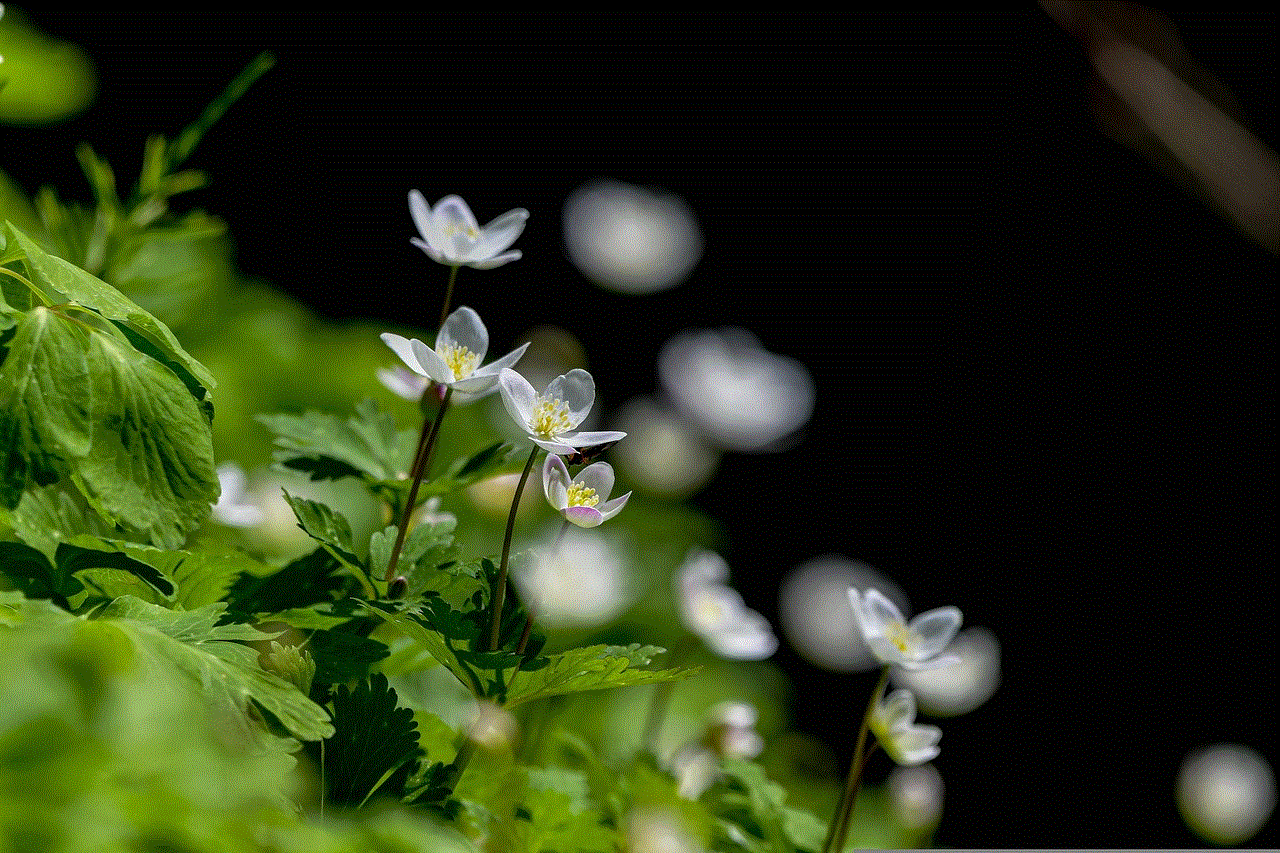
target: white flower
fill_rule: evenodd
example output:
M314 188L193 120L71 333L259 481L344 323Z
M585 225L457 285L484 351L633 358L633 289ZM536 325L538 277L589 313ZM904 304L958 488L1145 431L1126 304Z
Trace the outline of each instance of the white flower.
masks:
M528 561L518 561L512 570L514 580L542 624L552 628L569 627L594 627L607 623L625 610L634 599L637 589L627 556L608 537L575 529L567 531L557 549L538 548Z
M766 450L804 425L812 415L815 399L814 383L806 367L797 360L767 352L751 332L736 327L720 330L686 330L665 343L659 355L659 376L678 410L714 441L728 449L745 452Z
M718 654L725 658L741 660L757 660L769 657L777 648L777 641L767 620L757 612L746 607L740 595L725 584L728 579L728 566L722 558L713 552L692 551L678 572L676 595L683 622L692 632L698 635Z
M894 685L912 690L920 707L932 716L952 716L970 712L980 706L994 694L1000 680L1000 647L995 635L985 628L973 627L960 632L944 651L958 656L958 662L951 666L925 671L910 671L899 668L892 673Z
M937 743L941 736L941 730L933 726L918 726L914 724L916 709L914 698L908 690L899 690L890 694L875 705L869 719L869 727L886 753L896 763L906 766L923 764L940 754Z
M253 527L262 523L265 517L263 509L248 499L246 488L247 480L244 471L234 463L225 463L217 467L216 472L221 491L218 501L212 508L212 518L225 525L236 527Z
M651 293L673 286L688 276L701 255L703 242L694 215L682 200L672 195L656 195L646 189L614 181L600 181L581 187L570 196L564 207L563 219L564 235L570 258L586 276L609 288L628 293Z
M706 742L718 756L734 758L755 758L761 753L765 742L755 729L758 719L758 713L755 707L745 702L729 701L715 706L709 713L710 722L707 732Z
M521 258L521 251L514 251L500 254L514 242L523 230L529 211L519 208L506 212L481 228L467 205L460 197L453 195L441 199L432 210L418 190L409 192L410 212L422 239L410 239L412 243L437 262L452 266L467 266L480 269L494 268Z
M416 403L420 401L430 383L429 378L414 373L401 365L397 365L391 368L379 369L376 375L381 384L394 394L406 400Z
M937 657L952 639L961 624L961 612L955 607L938 608L919 615L907 624L896 606L876 589L868 589L864 598L855 588L849 587L848 596L855 617L867 645L878 660L884 665L898 665L911 670L929 669L952 665L960 660L955 657Z
M434 349L428 348L423 342L384 332L380 337L412 371L437 383L468 395L472 399L492 392L498 388L498 373L517 362L527 348L527 343L488 365L480 366L488 347L488 331L475 311L467 307L460 307L448 316L437 337Z
M544 492L550 505L568 521L579 527L587 528L597 526L617 514L626 504L632 492L608 501L614 482L614 472L607 462L597 462L586 466L572 479L564 462L559 455L549 454L544 464L543 475Z
M625 437L626 433L613 431L579 432L577 428L587 416L594 402L595 392L593 379L586 370L575 369L552 380L541 395L518 373L510 369L503 369L498 376L503 401L510 415L538 446L554 454L571 454L582 448L617 441Z

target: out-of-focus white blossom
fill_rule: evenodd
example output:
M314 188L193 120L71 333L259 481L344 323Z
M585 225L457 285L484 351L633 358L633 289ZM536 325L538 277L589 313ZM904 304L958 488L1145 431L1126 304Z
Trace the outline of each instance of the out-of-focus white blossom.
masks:
M1177 778L1177 799L1179 808L1188 825L1200 836L1213 843L1223 845L1241 844L1256 835L1271 815L1276 803L1276 780L1272 769L1264 757L1252 748L1238 744L1222 743L1194 752L1185 759Z
M530 558L513 566L513 578L541 624L551 627L590 627L606 623L624 611L634 599L636 592L627 559L608 537L571 528L566 531L557 548L541 548L534 551Z
M247 478L245 473L236 463L225 463L217 467L216 472L221 491L218 501L212 508L212 518L225 525L236 527L253 527L263 523L265 516L262 507L250 500L247 493Z
M956 663L942 668L915 671L896 667L891 677L895 685L912 690L920 707L934 716L954 716L970 712L980 706L990 698L998 687L1000 676L1000 647L995 635L986 628L974 627L961 631L944 650L944 654L958 659Z
M894 604L876 589L869 589L863 594L851 587L847 592L849 602L866 644L881 663L916 670L949 666L959 661L956 657L938 657L959 628L962 617L958 608L952 606L935 609L917 616L908 623Z
M577 188L566 201L563 214L564 235L570 258L585 276L610 289L639 294L656 292L677 285L687 277L701 256L703 242L694 214L680 198L669 194L657 194L639 187L615 181L599 181Z
M757 612L748 608L739 594L727 586L729 571L724 559L714 552L693 550L676 573L675 592L682 619L688 629L702 638L713 651L727 659L754 660L767 658L776 651L777 641L767 620Z
M419 191L414 190L409 193L410 212L421 238L411 238L411 243L421 249L436 262L451 266L467 266L480 269L494 268L519 259L522 253L518 250L502 254L518 237L524 228L530 212L519 208L508 211L481 228L468 206L460 197L453 195L440 199L433 210Z
M475 705L475 715L467 728L467 737L479 745L490 750L505 749L510 748L518 732L518 724L515 718L506 710L491 702L481 701Z
M708 724L701 738L682 746L671 758L672 772L678 783L678 794L687 799L697 799L720 775L720 761L725 758L755 758L763 750L764 742L755 729L758 713L752 705L741 702L725 702L712 708L708 714Z
M869 718L869 727L886 753L896 763L906 766L913 766L927 762L939 754L937 743L943 733L935 726L915 725L916 707L912 694L906 690L898 690L881 699L874 707Z
M714 441L727 449L746 452L766 450L807 423L813 413L815 394L813 381L806 367L797 360L765 351L755 336L742 328L715 330L687 330L676 335L663 346L658 361L661 382L680 412Z
M826 555L809 560L784 577L780 591L780 623L791 645L811 663L831 671L854 672L875 668L879 664L865 643L855 621L846 596L848 587L880 589L905 609L908 601L900 589L884 575L867 564L836 555Z
M668 810L646 808L633 810L628 816L627 829L628 853L704 853L704 849L683 825L678 815Z
M942 777L932 763L916 766L898 766L891 771L887 783L891 812L899 825L914 832L928 831L937 826L942 813L944 789Z
M628 439L612 451L616 463L629 479L647 491L666 496L677 497L690 494L709 480L719 462L719 452L709 447L697 432L685 422L650 398L637 398L624 405L615 417L615 425L627 433Z
M464 488L464 493L476 508L492 518L506 518L510 511L516 489L520 480L520 474L510 473L484 479ZM534 512L537 502L525 499L522 491L521 501L518 506L517 517L524 517ZM535 488L532 476L527 480L523 491L529 491Z

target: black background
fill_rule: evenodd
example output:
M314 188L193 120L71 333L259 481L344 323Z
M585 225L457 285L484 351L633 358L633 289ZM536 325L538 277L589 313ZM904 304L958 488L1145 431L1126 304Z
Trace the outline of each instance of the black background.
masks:
M827 552L864 560L896 579L920 609L953 603L1001 638L1005 673L1000 693L978 712L947 722L939 760L948 794L939 843L955 846L1196 846L1176 814L1172 785L1188 750L1222 740L1254 745L1276 766L1274 519L1274 259L1096 127L1086 101L1088 67L1077 46L1034 6L996 14L772 18L727 29L724 18L533 21L495 16L382 18L355 11L295 16L31 13L41 29L84 46L100 70L101 95L87 114L57 127L3 130L0 163L28 190L50 182L66 197L89 197L72 151L85 138L131 183L146 134L175 133L259 50L272 50L279 63L208 136L190 163L214 178L193 202L231 222L241 269L298 296L322 314L433 326L444 272L412 247L405 191L463 195L482 223L517 205L531 210L521 261L491 272L461 271L459 286L499 343L540 322L555 321L582 339L606 408L655 389L659 346L682 327L747 326L772 350L803 359L817 380L818 410L798 446L781 455L730 456L696 503L728 525L734 578L751 605L775 618L777 582L790 567ZM707 248L689 283L643 299L592 288L565 259L560 210L569 191L597 176L666 188L686 198L699 217ZM1275 15L1173 14L1190 53L1233 90L1261 137L1275 147ZM784 647L777 658L796 682L795 726L827 739L843 757L873 677L821 674ZM1275 846L1274 820L1254 844Z

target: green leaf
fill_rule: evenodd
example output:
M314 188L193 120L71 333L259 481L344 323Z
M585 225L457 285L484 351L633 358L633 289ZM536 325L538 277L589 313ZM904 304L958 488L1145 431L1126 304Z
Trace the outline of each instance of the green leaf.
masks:
M479 451L471 456L455 461L444 474L423 483L418 495L425 497L455 493L465 487L500 474L513 473L521 469L527 458L527 450L512 444L498 442Z
M80 591L79 582L62 575L43 553L25 544L14 542L0 542L0 574L7 578L12 585L28 599L59 599L65 604L66 598Z
M582 775L562 768L548 767L544 768L522 768L520 772L525 782L517 814L520 818L513 827L517 842L529 853L571 853L615 849L617 832L604 825L603 815L587 798L587 783Z
M343 421L336 416L309 411L301 415L260 415L256 418L276 434L275 444L280 448L274 456L283 467L308 473L312 480L358 477L370 483L387 482L397 483L407 478L416 448L417 434L414 430L397 431L393 416L379 410L372 400L366 399L357 406L355 417Z
M329 802L357 807L375 793L397 797L401 796L414 760L420 754L417 730L412 709L397 707L397 694L382 674L376 673L349 690L345 685L338 686L333 698L334 733L324 744L323 768ZM317 748L310 750L318 760L320 752Z
M116 535L88 506L83 498L68 481L41 488L27 490L18 505L7 517L16 537L39 550L52 560L60 543L75 536L84 534L101 537Z
M625 646L599 645L574 649L528 662L512 680L507 690L506 705L510 707L551 696L639 684L650 684L687 677L699 671L699 667L647 669L654 655L665 653L665 649L637 644Z
M0 456L0 507L16 508L26 487L33 485L47 485L58 480L74 461L88 454L91 446L91 402L86 330L78 324L43 307L37 307L21 317L0 368Z
M178 364L206 388L216 388L216 382L207 369L187 353L164 324L109 285L61 258L47 254L36 244L10 224L6 222L6 237L15 240L25 253L27 263L36 284L52 288L71 301L94 310L103 316L126 326L146 339L170 360Z
M199 684L210 705L224 712L226 719L236 721L246 734L253 734L249 713L250 701L274 716L284 728L301 740L314 741L330 736L334 730L325 711L305 696L291 683L261 669L256 651L235 641L271 639L271 635L242 624L215 625L225 612L225 604L220 603L190 611L173 611L127 596L110 603L100 615L172 662Z
M295 497L284 491L284 497L293 510L301 529L314 539L335 549L339 556L347 558L351 561L356 561L354 542L350 524L342 514L324 504L303 498Z
M276 614L296 608L304 608L332 600L333 595L342 588L344 580L336 574L343 566L328 550L318 549L293 561L277 572L264 576L244 574L234 582L227 595L229 608L232 612L245 617L263 613Z
M156 361L101 333L90 335L89 371L92 388L92 435L89 453L74 466L74 480L94 510L113 523L122 523L147 535L154 542L171 548L181 545L187 531L205 519L219 491L213 460L211 430L198 404L175 374Z
M350 630L320 630L312 634L306 645L316 663L315 682L323 684L336 684L352 682L368 677L370 666L390 655L387 645Z

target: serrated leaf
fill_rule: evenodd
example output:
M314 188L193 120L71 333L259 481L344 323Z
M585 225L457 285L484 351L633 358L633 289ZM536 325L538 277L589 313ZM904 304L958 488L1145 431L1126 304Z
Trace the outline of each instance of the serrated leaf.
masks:
M275 717L285 729L301 740L312 741L330 736L334 732L326 711L305 696L291 683L261 669L256 650L233 641L269 639L273 637L244 624L215 625L225 612L225 604L220 603L190 611L173 611L127 596L111 603L100 615L170 660L198 683L210 705L224 711L229 720L235 720L248 735L253 733L248 709L251 701Z
M626 646L598 645L573 649L541 658L534 662L525 664L508 686L505 704L509 707L556 695L640 684L648 684L684 678L699 671L698 667L662 669L647 669L653 657L666 651L660 647L633 644Z
M337 684L357 681L367 677L371 666L389 655L389 649L385 644L349 630L320 630L312 633L306 645L316 664L314 681L321 684Z
M36 307L20 318L0 370L0 507L16 508L26 487L53 483L66 472L73 461L90 453L92 393L89 378L86 331L78 324L43 307Z
M275 444L280 448L275 455L277 462L288 468L308 473L313 480L357 476L369 482L400 482L409 475L418 436L415 430L397 431L393 416L378 410L374 401L366 399L357 406L355 416L345 420L333 415L310 411L297 415L260 415L256 418L276 435Z
M417 729L412 710L397 707L397 694L382 674L377 673L350 689L341 684L332 696L334 733L324 744L324 774L329 802L357 807L375 793L399 797L415 759L419 754ZM318 748L313 753L319 757Z
M484 448L471 456L456 460L445 473L423 483L418 493L421 498L455 493L462 488L497 475L519 471L525 463L527 451L515 445L499 442Z
M266 576L242 575L233 584L227 595L229 609L234 613L246 616L263 613L277 613L330 601L334 593L343 587L343 579L335 574L343 565L323 547L292 561L277 572Z
M211 430L196 401L176 375L156 361L101 333L90 335L88 364L92 389L92 438L88 454L74 465L73 479L92 507L106 519L139 530L160 546L179 547L188 531L206 518L219 492L213 459Z
M284 497L293 510L300 527L310 536L323 544L331 546L344 556L355 559L355 549L350 524L342 514L326 505L318 502L293 496L284 490Z
M23 543L11 542L0 542L0 574L8 578L9 582L28 599L59 599L65 604L66 598L81 591L79 582L60 573L54 564L42 552Z
M61 258L47 254L33 241L6 222L6 236L17 242L26 256L27 265L37 284L53 288L67 299L94 310L106 318L126 325L147 339L168 358L178 363L206 388L216 388L216 383L209 371L184 350L167 326L109 285Z
M516 842L528 853L551 851L558 853L582 853L586 851L609 850L616 847L616 832L603 824L603 814L588 800L586 779L580 774L560 768L521 768L524 784L517 815L524 819L516 821L513 827Z
M105 537L114 533L88 506L70 482L25 491L18 506L8 515L15 536L39 550L52 560L60 543L78 535Z

